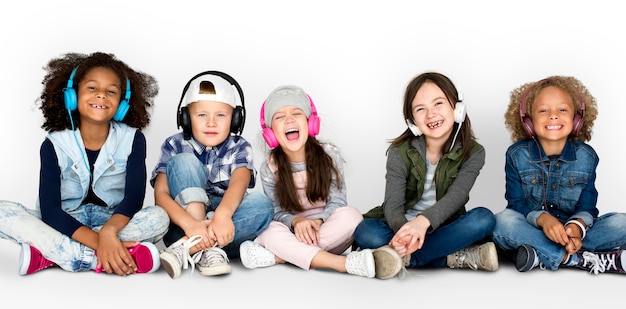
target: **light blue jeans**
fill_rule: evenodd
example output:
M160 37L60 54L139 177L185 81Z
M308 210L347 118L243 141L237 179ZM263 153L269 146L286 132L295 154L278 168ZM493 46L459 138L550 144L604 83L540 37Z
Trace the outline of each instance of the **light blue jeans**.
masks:
M191 202L204 202L206 212L215 211L223 197L214 195L208 196L206 190L208 176L206 168L193 154L182 153L174 156L167 163L166 173L171 196L183 209ZM247 192L232 217L235 228L234 240L223 248L229 258L238 257L240 244L246 240L252 240L268 227L274 213L273 203L263 192ZM170 222L169 230L162 240L167 247L186 235L184 231L178 226Z
M477 207L470 210L456 220L446 225L440 227L431 233L427 234L423 247L411 254L410 263L408 267L412 268L425 267L434 267L436 268L447 267L447 255L451 254L474 244L489 240L495 224L495 219L493 214L489 209L482 207ZM374 249L388 244L395 234L387 222L379 219L366 219L357 226L355 233L355 243L359 248L364 249L368 248Z
M74 272L95 269L96 264L95 251L65 235L43 222L39 210L28 208L19 203L1 200L0 205L0 238L11 240L17 244L27 243L40 251L45 258L55 263L65 270ZM161 207L153 206L146 206L138 212L118 234L119 239L123 241L158 242L166 233L169 221L167 214ZM103 226L112 215L113 209L106 207L90 204L80 206L70 214L79 221L96 232Z
M566 253L565 248L559 244L553 242L545 236L543 230L532 226L521 213L510 209L505 209L496 215L496 226L493 232L493 241L502 249L509 252L514 251L523 244L531 245L536 250L540 260L546 267L547 269L554 270L558 269ZM621 213L611 212L598 217L594 221L593 225L587 232L582 245L582 250L596 252L606 252L626 245L626 213Z

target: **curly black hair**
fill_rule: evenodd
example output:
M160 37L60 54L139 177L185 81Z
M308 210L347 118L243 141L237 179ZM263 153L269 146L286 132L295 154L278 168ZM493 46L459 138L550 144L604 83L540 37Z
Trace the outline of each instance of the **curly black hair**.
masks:
M143 72L134 70L110 53L95 52L88 55L79 53L66 53L60 57L51 59L43 68L47 73L42 81L43 89L40 98L40 106L45 120L41 127L45 130L50 132L73 128L70 117L66 108L63 89L67 87L72 71L76 69L72 84L78 85L88 71L96 67L102 67L110 69L116 73L121 81L130 80L131 95L129 102L129 109L121 122L139 129L145 128L150 122L149 110L152 106L159 90L156 78ZM71 116L76 126L80 126L80 118L76 109ZM126 93L127 89L123 89L121 93ZM121 83L126 88L126 82Z

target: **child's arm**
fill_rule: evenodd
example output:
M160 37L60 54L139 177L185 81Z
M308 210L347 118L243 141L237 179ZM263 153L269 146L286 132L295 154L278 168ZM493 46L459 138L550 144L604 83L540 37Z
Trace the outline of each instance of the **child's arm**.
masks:
M189 237L196 235L202 236L201 242L196 245L197 249L191 250L192 253L199 250L209 248L213 245L214 241L210 241L208 230L208 222L204 219L204 214L198 218L194 218L191 212L189 212L182 207L171 197L166 174L162 173L158 173L154 182L154 188L155 204L163 208L168 215L172 223L178 226L184 231L186 236ZM200 205L202 213L204 211L204 204ZM191 204L186 207L193 207Z
M210 230L214 235L218 245L222 247L227 245L234 240L235 227L231 218L243 199L252 176L252 171L245 167L240 167L235 169L231 175L228 188L226 189L223 197L215 212L213 220L210 226Z

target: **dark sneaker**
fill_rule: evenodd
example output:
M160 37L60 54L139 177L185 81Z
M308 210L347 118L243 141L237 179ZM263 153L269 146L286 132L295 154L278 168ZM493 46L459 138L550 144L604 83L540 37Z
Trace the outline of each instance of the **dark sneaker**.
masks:
M576 267L588 270L592 273L597 274L606 272L619 273L626 273L623 267L622 262L622 255L624 251L622 248L618 250L611 251L605 252L598 252L584 251L581 253L577 253L579 254L580 262Z
M38 249L29 245L25 243L21 244L20 258L19 275L26 275L34 273L38 271L52 266L56 266L55 263L45 258Z
M541 269L545 268L541 262L536 251L532 246L526 244L522 244L518 249L515 261L515 266L519 272L525 272L531 270L539 265Z

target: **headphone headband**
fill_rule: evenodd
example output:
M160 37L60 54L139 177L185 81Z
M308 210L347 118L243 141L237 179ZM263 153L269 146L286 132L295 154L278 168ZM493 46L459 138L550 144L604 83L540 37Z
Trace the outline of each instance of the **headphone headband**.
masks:
M202 76L207 75L214 75L223 78L236 88L239 95L241 106L237 106L234 108L231 122L231 127L230 132L236 135L241 135L244 128L246 116L245 103L243 90L237 81L229 75L221 71L209 70L197 74L190 79L186 84L183 89L177 109L177 128L183 128L184 139L191 139L191 123L188 110L186 106L181 106L187 92L192 82Z

